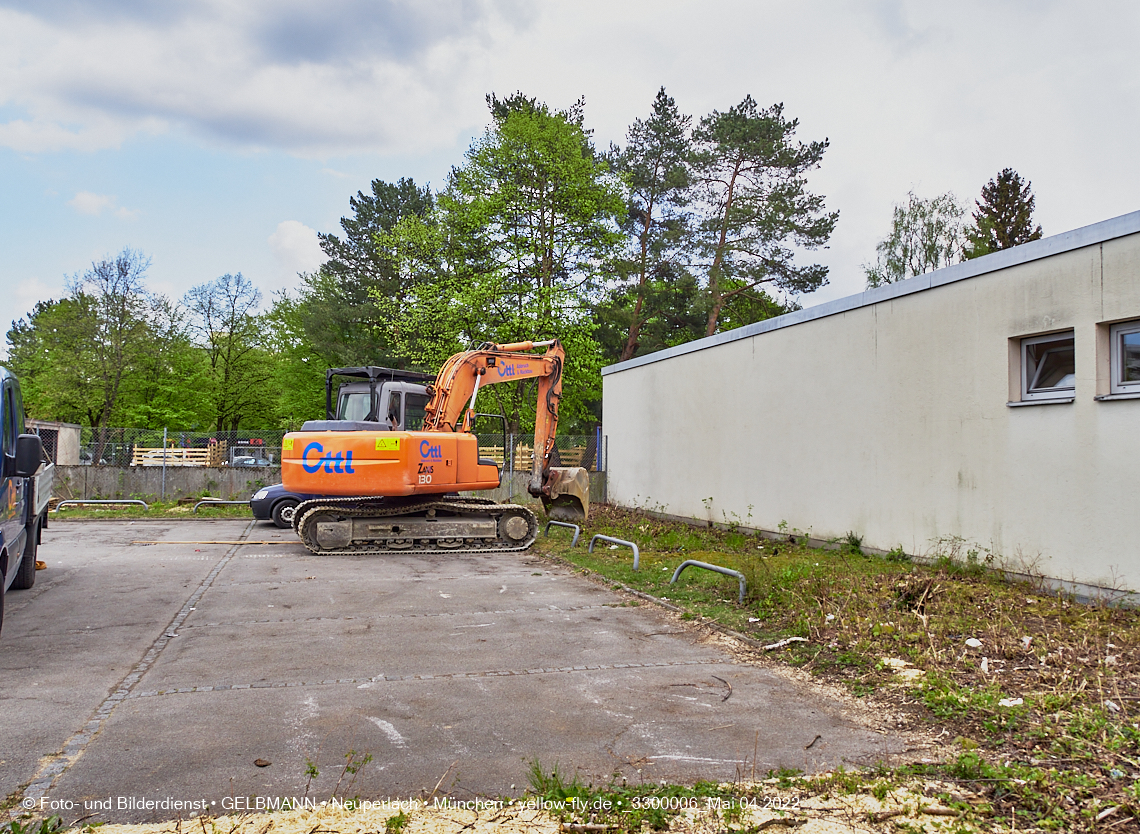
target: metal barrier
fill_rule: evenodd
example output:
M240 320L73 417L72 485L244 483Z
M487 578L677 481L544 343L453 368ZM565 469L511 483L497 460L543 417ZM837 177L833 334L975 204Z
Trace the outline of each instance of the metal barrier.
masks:
M696 567L719 573L724 575L736 577L739 581L739 588L738 603L742 605L744 602L746 590L746 580L743 574L737 571L723 567L695 560L686 560L676 569L671 579L669 584L675 584L683 570L688 567Z
M550 520L547 524L544 532L546 536L549 536L549 530L551 526L563 527L574 530L574 534L571 547L575 547L580 535L580 527L575 524Z
M587 552L592 553L596 540L600 540L632 548L634 556L633 569L636 572L639 568L639 552L638 545L632 542L611 537L600 534L595 534L592 538Z
M55 508L57 511L67 504L83 505L88 504L104 505L109 504L130 504L141 505L145 509L149 509L148 504L142 500L136 499L106 500L67 499L57 504Z
M248 500L242 500L236 501L216 499L206 499L196 503L193 508L192 512L197 513L199 507L203 505L236 505L241 504L246 505L250 504Z

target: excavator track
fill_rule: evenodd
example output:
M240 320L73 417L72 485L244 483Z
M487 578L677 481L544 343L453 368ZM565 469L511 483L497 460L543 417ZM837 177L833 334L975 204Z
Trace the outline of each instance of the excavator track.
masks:
M312 499L297 506L294 516L294 528L309 551L321 555L334 555L515 552L525 550L535 541L538 531L538 518L526 507L477 498L446 498L379 501L366 497Z

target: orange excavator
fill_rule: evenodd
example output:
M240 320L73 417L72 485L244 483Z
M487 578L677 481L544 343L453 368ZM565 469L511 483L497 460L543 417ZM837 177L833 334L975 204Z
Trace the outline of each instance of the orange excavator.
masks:
M493 489L500 485L501 473L496 461L479 456L477 437L471 431L480 386L535 378L539 381L533 464L528 493L542 500L550 519L585 520L590 499L586 469L552 467L565 353L559 340L505 344L488 344L451 356L427 390L428 400L421 430L392 430L392 423L338 420L309 421L283 439L282 478L286 490L320 496L297 505L292 524L303 542L313 553L482 552L525 550L537 538L538 520L528 507L458 495L462 492Z

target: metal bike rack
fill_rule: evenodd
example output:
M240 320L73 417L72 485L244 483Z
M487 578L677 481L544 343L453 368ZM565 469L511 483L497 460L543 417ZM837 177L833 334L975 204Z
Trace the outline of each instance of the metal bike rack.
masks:
M235 501L215 499L207 499L197 502L194 506L192 512L197 513L199 507L203 505L236 505L240 504L244 505L250 502L242 500L238 501Z
M592 553L596 541L600 540L619 545L630 547L633 551L634 556L633 569L636 572L639 568L639 552L638 545L630 541L623 540L599 534L595 534L592 538L587 552Z
M146 509L149 509L148 504L142 500L136 499L107 500L103 499L96 500L94 499L90 500L68 499L57 504L55 509L58 510L67 504L84 505L92 504L96 505L119 504L127 504L140 505Z
M574 534L571 547L575 547L580 535L580 527L575 524L551 520L547 522L544 532L546 536L549 536L549 531L551 526L563 527L574 530Z
M743 574L737 571L723 567L695 560L686 560L676 569L670 581L670 585L676 583L683 570L688 567L696 567L722 574L738 578L739 582L739 588L738 603L743 604L746 591L746 580Z

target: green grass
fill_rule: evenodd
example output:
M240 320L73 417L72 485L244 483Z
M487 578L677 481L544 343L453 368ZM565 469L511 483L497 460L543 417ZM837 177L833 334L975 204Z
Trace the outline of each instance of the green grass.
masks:
M884 558L863 555L861 535L851 531L829 549L807 547L804 533L784 530L780 541L741 532L667 522L636 512L596 506L582 538L601 533L639 543L642 570L633 572L631 551L599 543L592 555L558 535L538 540L536 548L587 571L681 607L683 619L709 620L767 644L792 636L807 639L763 655L804 669L859 696L906 708L914 726L928 725L951 741L940 764L842 775L857 790L881 793L890 780L938 778L981 788L988 811L970 810L968 817L984 829L1017 820L1019 826L1071 831L1096 830L1096 815L1115 807L1110 820L1135 827L1140 820L1140 667L1140 611L1100 605L1081 605L1031 584L1010 582L998 570L1000 555L955 537L933 542L925 564L915 563L899 547ZM674 569L687 558L738 569L747 577L748 593L744 606L737 603L737 580L706 571L688 568L676 585L668 584ZM906 682L895 672L901 661L922 675Z
M248 503L237 505L201 506L195 514L192 509L198 498L192 503L173 501L150 501L143 497L149 506L145 510L142 506L128 504L120 505L73 505L49 513L49 521L59 519L121 519L218 518L251 518L251 513Z

